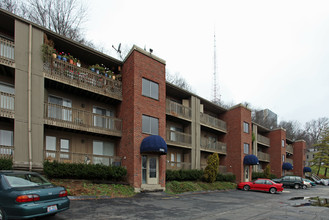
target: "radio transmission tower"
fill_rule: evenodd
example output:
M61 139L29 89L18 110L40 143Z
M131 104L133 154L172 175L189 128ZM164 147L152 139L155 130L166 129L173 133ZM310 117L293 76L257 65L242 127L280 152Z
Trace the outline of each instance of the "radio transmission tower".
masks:
M219 86L217 82L217 65L216 48L216 35L214 30L214 67L213 84L213 102L219 104L220 102Z

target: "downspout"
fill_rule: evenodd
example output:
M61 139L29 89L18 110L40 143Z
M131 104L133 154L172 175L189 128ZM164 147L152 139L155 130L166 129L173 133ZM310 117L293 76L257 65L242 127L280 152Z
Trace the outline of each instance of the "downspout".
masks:
M28 143L29 161L29 169L31 172L32 168L32 137L31 114L32 116L31 107L31 100L32 96L31 91L31 81L32 63L32 26L30 23L29 28L29 36L28 55Z

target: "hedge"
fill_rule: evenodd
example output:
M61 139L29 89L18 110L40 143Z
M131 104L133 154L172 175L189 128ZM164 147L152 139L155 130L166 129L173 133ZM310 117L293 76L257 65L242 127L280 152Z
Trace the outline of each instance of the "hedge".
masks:
M266 178L266 175L262 172L252 172L252 179L262 178ZM272 174L271 173L269 179L273 179L277 178L276 175Z
M166 181L198 181L202 180L203 174L204 173L203 170L166 170ZM231 174L223 174L219 173L216 177L216 181L230 182L234 182L236 178L235 175Z
M0 158L0 170L12 170L13 162L11 158Z
M59 178L66 179L64 178L75 179L100 180L113 180L115 181L124 180L127 174L126 168L119 166L108 166L100 164L93 164L71 163L61 163L54 161L55 162L44 161L44 170L45 175L49 178Z

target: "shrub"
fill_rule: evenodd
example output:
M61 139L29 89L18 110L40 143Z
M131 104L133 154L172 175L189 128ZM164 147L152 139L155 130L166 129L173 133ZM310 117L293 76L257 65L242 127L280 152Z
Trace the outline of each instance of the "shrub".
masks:
M12 159L10 158L0 158L0 170L11 170L13 165Z
M203 175L203 171L201 170L166 170L166 180L169 181L194 181L201 180L201 179Z
M263 178L273 179L277 178L276 175L272 174L269 174L269 177L265 176L266 175L262 172L252 172L252 179Z
M66 178L75 179L98 180L112 180L117 181L122 180L126 177L127 172L126 168L118 166L109 166L97 164L67 163L61 163L54 161L55 162L44 161L44 171L45 175L49 178L60 178L64 179Z
M236 178L237 177L233 174L224 174L218 173L216 177L216 181L225 182L235 182Z
M216 181L216 177L218 172L219 162L219 158L217 153L213 153L215 154L210 155L207 160L207 164L208 164L206 168L205 169L203 177L206 182L212 183Z
M270 178L271 173L270 170L270 165L268 164L265 168L263 172L265 177L266 178Z

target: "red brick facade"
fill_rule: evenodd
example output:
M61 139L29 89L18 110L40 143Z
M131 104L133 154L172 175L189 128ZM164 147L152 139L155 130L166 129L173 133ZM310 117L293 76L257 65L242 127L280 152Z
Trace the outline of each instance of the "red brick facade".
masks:
M225 159L225 163L228 172L233 172L236 176L236 182L244 181L244 167L243 160L245 155L244 150L244 143L249 144L249 154L252 154L252 145L251 140L252 142L251 121L251 111L243 106L239 105L239 106L234 107L225 113L223 118L227 125L227 133L224 138L224 141L227 145L227 154ZM245 133L243 130L243 122L249 123L249 133ZM252 174L252 166L249 166L249 173ZM251 180L251 175L249 176L250 180Z
M165 113L166 94L165 90L166 86L165 82L165 65L162 63L136 50L134 48L132 52L125 62L122 69L122 76L123 100L120 107L119 117L123 119L122 130L123 135L121 139L119 150L119 155L126 159L123 160L123 166L126 166L128 171L128 182L136 188L140 188L141 184L141 161L140 146L143 139L150 135L142 133L142 115L146 115L159 119L159 135L165 139L166 116ZM159 101L142 95L142 77L159 84ZM165 182L166 156L161 156L159 162L159 182L164 188Z
M302 140L301 140L293 143L294 152L293 155L294 168L293 171L295 175L300 176L304 176L303 167L304 169L306 158L305 154L306 148L306 142Z
M278 130L271 131L269 135L270 141L270 149L269 147L270 161L271 173L277 176L277 177L281 177L282 175L282 163L283 165L282 157L286 158L286 133L284 129L276 129ZM283 147L282 145L282 140L284 145Z

